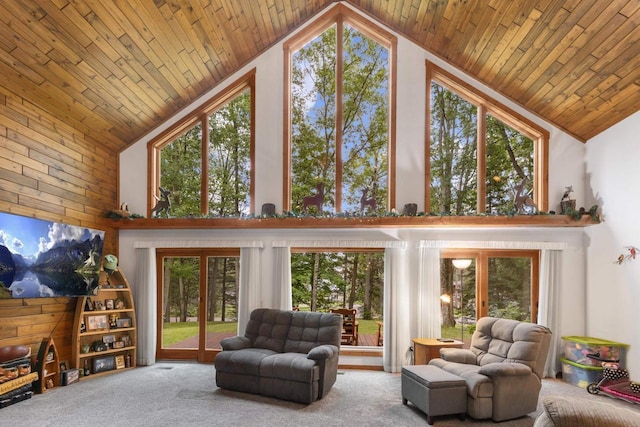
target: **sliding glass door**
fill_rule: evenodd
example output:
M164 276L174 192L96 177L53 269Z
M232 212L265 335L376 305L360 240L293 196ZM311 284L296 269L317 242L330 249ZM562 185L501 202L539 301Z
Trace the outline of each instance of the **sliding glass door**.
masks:
M210 362L220 348L220 340L237 333L237 306L239 259L239 249L159 249L157 253L158 279L158 320L157 359L190 360Z

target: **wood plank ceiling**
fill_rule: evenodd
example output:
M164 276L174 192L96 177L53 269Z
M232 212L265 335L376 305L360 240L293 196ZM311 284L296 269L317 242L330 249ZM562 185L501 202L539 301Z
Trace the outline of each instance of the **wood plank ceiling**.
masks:
M59 117L97 143L116 151L126 147L298 27L334 2L325 0L78 0L13 0L0 3L0 86ZM583 141L585 141L638 110L640 103L640 2L636 0L428 0L348 0L350 4Z

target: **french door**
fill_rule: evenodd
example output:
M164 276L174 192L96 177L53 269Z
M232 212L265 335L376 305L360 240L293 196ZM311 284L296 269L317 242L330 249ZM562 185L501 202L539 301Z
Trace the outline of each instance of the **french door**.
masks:
M220 340L225 337L235 335L237 331L237 307L239 260L239 249L158 249L156 253L157 259L157 301L158 305L157 344L156 355L157 359L182 360L193 360L201 362L211 362L220 348Z

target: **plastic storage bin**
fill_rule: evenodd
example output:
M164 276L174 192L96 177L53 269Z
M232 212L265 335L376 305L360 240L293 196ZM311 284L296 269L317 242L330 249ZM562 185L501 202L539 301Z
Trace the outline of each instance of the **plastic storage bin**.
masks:
M587 357L587 354L599 353L601 358L608 359L619 359L620 368L624 368L626 363L626 353L629 345L627 344L591 337L573 336L566 336L562 338L564 342L564 355L567 360L583 365L601 367L601 362Z
M567 358L560 358L562 365L562 379L571 384L584 388L586 388L589 383L595 383L599 381L603 368L599 367L583 365L566 359Z

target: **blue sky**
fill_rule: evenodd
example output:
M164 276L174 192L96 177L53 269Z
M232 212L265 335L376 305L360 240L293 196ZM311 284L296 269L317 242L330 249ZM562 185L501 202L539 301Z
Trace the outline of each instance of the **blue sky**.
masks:
M101 234L102 239L104 236L104 232L81 227L42 220L0 212L0 245L6 246L12 253L19 254L26 258L35 259L39 253L52 247L58 242L71 239L80 240L84 240L92 238L95 234Z

